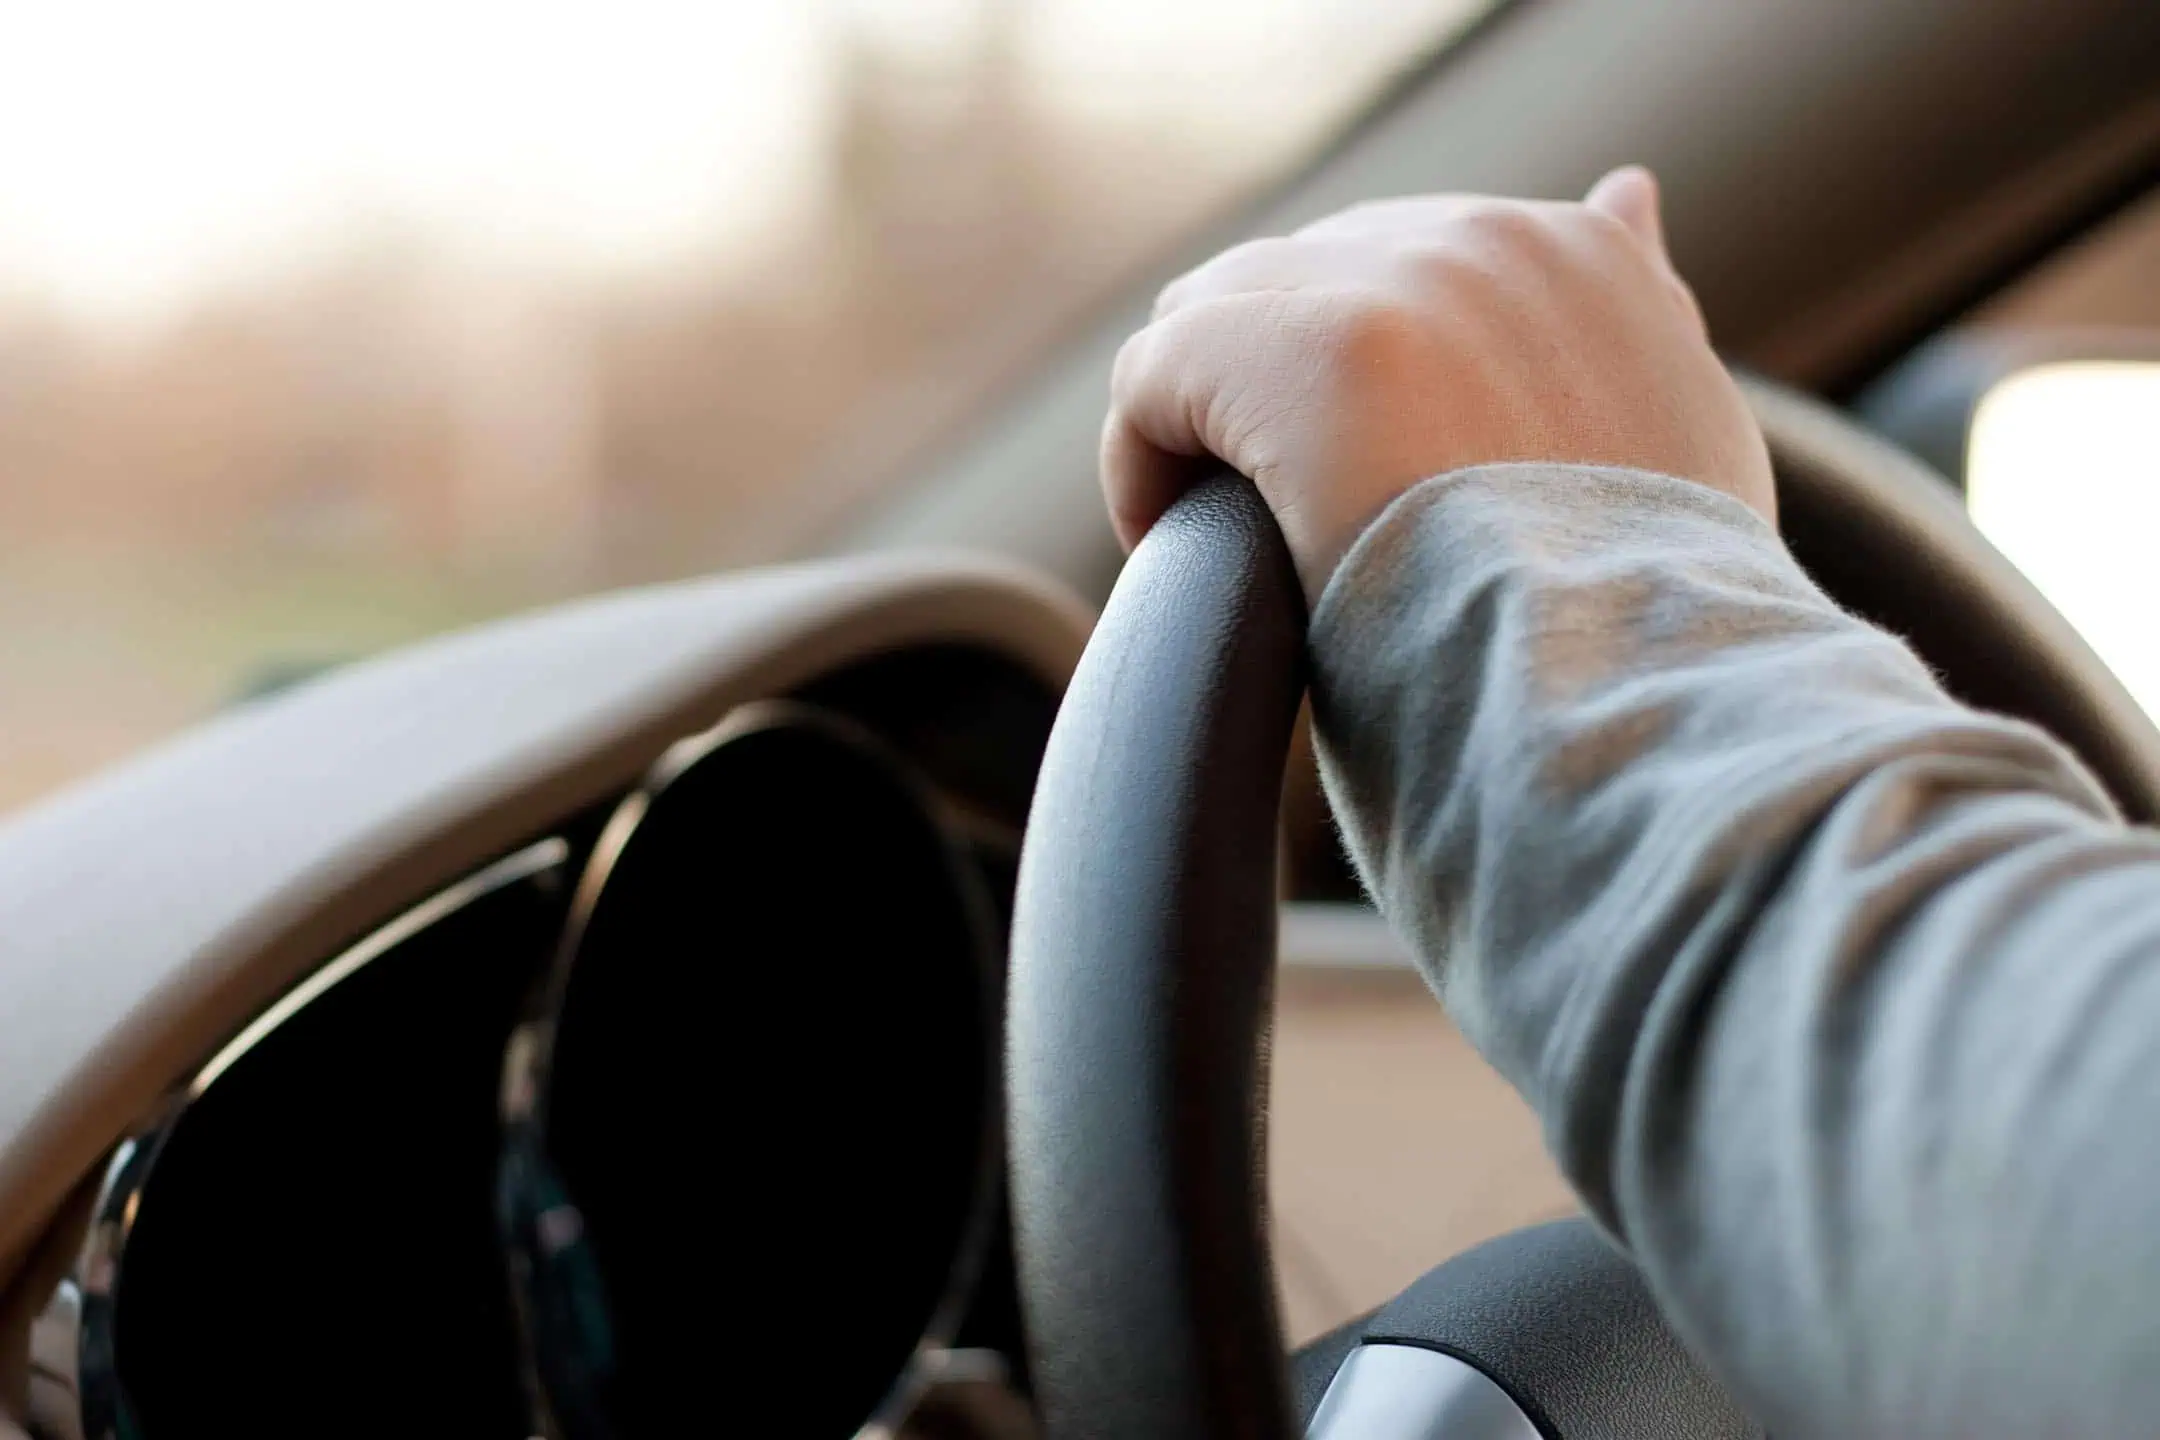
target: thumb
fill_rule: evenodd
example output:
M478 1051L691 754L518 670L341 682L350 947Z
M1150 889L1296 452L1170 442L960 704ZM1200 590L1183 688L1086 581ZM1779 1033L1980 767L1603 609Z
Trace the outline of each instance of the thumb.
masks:
M1650 170L1637 164L1616 168L1597 181L1585 198L1584 204L1619 221L1633 235L1656 266L1665 274L1681 307L1707 335L1708 329L1701 306L1692 290L1680 276L1667 249L1662 224L1658 183Z
M1662 226L1657 182L1649 170L1639 165L1628 165L1610 171L1593 186L1585 198L1585 205L1611 216L1629 229L1654 257L1670 267Z

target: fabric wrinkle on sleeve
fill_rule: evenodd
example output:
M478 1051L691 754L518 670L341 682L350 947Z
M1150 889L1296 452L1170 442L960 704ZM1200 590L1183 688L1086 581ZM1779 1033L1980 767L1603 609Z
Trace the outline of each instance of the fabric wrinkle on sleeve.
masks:
M2160 1147L2122 1144L2160 1117L2160 844L2120 824L2099 786L2059 744L2033 727L1959 706L1903 643L1838 610L1802 573L1765 523L1732 498L1673 477L1586 466L1497 465L1436 477L1403 496L1359 539L1314 610L1314 708L1324 777L1360 873L1464 1031L1537 1108L1556 1156L1593 1215L1634 1254L1676 1322L1778 1435L2123 1433L2160 1416L2160 1368L2141 1363L2160 1339Z

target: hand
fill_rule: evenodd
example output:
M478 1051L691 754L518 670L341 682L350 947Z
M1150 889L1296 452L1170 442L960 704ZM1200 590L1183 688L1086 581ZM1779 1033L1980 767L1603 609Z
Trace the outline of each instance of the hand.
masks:
M1346 550L1390 501L1428 476L1494 461L1579 462L1643 468L1695 481L1735 496L1775 524L1771 470L1762 436L1736 385L1711 349L1697 305L1665 254L1654 179L1639 167L1610 173L1578 204L1439 195L1359 205L1287 237L1256 240L1226 251L1164 289L1150 324L1128 340L1117 358L1101 454L1102 478L1116 532L1129 548L1213 456L1253 479L1282 527L1309 598L1315 601Z

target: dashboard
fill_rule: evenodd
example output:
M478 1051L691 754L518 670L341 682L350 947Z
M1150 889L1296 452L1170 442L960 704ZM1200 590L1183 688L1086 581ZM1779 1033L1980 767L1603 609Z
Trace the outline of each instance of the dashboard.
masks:
M81 1258L43 1316L41 1364L74 1394L42 1428L89 1436L437 1434L587 1440L697 1430L761 1396L783 1400L794 1434L900 1433L918 1410L1008 1415L959 1434L1014 1434L1020 1348L1005 1245L997 1085L1003 937L1026 795L1055 699L1042 684L984 650L931 646L841 670L786 698L752 702L666 749L634 788L449 884L349 947L254 1018L115 1149ZM957 704L975 719L922 715Z
M1003 943L1022 822L1079 611L970 576L974 606L900 619L915 635L854 633L892 624L893 605L846 603L789 660L675 707L713 722L632 736L644 758L620 780L495 843L339 944L320 948L138 1103L44 1238L64 1272L36 1298L30 1332L29 1432L49 1437L291 1434L636 1437L773 1412L800 1435L1017 1438L1030 1432L1004 1204L998 1081ZM1036 638L997 636L1016 608ZM34 1262L15 1285L36 1295Z
M695 1430L757 1393L783 1398L795 1433L841 1437L899 1430L919 1411L978 1416L962 1434L1018 1434L1020 1346L1004 1242L997 1081L1002 941L1024 803L1055 699L1040 682L982 650L934 646L840 670L787 699L753 702L665 750L635 788L450 884L343 951L251 1021L114 1150L80 1262L42 1316L39 1363L73 1395L42 1418L47 1433L138 1436L418 1433L580 1439Z

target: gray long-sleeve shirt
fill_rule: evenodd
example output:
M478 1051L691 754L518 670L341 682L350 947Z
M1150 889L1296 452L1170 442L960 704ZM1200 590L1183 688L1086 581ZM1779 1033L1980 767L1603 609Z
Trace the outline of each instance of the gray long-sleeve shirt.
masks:
M1498 465L1443 475L1406 494L1362 537L1315 608L1315 704L1325 774L1359 869L1463 1030L1534 1105L1560 1163L1591 1211L1632 1252L1682 1333L1780 1439L2160 1434L2160 835L2125 827L2081 765L2039 730L1954 703L1903 643L1839 611L1799 570L1770 529L1739 502L1683 480L1590 466Z

